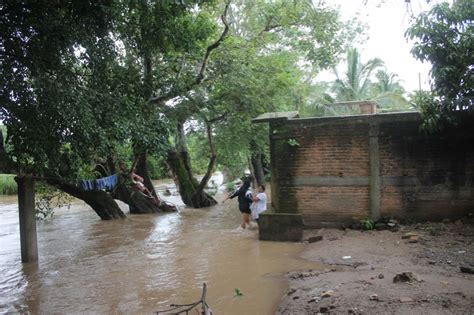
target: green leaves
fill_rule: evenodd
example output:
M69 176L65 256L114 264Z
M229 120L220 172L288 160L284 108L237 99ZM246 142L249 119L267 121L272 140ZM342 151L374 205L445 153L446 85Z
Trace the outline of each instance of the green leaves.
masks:
M432 79L432 88L439 97L436 102L427 102L423 108L427 117L426 124L432 126L438 125L437 129L450 120L455 121L455 112L469 112L473 106L474 90L473 57L474 53L474 7L471 0L456 0L450 6L447 2L435 5L430 12L421 14L413 23L406 33L407 37L415 41L412 53L416 58L422 61L429 61L432 65L431 75ZM440 115L432 115L438 111L437 106L441 107ZM426 106L434 106L431 110Z
M292 147L296 147L300 145L298 141L296 139L292 138L287 141L288 145L290 145Z

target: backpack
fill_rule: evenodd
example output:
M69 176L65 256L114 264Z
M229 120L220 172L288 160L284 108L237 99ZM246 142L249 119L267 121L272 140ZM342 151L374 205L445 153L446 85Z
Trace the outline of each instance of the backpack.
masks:
M249 188L245 194L246 200L249 206L253 203L252 192Z

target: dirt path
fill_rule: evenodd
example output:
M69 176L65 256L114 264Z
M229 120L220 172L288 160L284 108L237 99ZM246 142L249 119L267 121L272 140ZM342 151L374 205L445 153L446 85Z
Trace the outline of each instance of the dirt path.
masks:
M329 267L323 271L299 271L288 274L290 285L290 289L282 301L277 314L315 314L319 313L346 314L474 314L474 274L460 273L460 266L474 267L474 225L458 223L432 223L403 226L399 232L381 231L364 232L352 230L321 230L316 233L323 236L323 241L308 244L302 257L325 264ZM411 272L413 276L410 282L394 282L394 276L404 272ZM408 231L418 235L411 241L402 238Z

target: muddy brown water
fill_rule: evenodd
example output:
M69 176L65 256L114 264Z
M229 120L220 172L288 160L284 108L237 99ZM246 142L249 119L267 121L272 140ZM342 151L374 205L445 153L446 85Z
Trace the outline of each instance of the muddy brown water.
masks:
M235 199L208 209L195 209L183 208L177 213L150 215L129 215L126 205L122 205L128 216L126 220L103 221L89 208L80 201L74 202L69 209L57 209L53 219L37 223L39 263L21 264L17 197L0 197L0 313L61 314L85 313L116 314L150 314L166 308L173 303L181 304L190 303L199 299L203 282L208 284L208 303L216 314L273 314L276 310L280 299L287 289L285 273L294 270L321 267L299 258L305 245L298 243L259 242L257 229L243 231L239 230L240 217ZM157 182L158 189L164 190L171 183ZM235 296L235 288L241 289L243 296ZM169 200L179 203L179 197L171 196Z

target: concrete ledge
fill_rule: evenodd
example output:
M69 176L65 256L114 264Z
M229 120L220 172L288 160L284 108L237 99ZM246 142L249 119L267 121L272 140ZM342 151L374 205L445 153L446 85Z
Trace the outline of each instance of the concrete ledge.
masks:
M303 237L303 233L304 225L302 216L300 214L278 213L269 213L260 215L259 222L259 240L282 241L301 241Z

